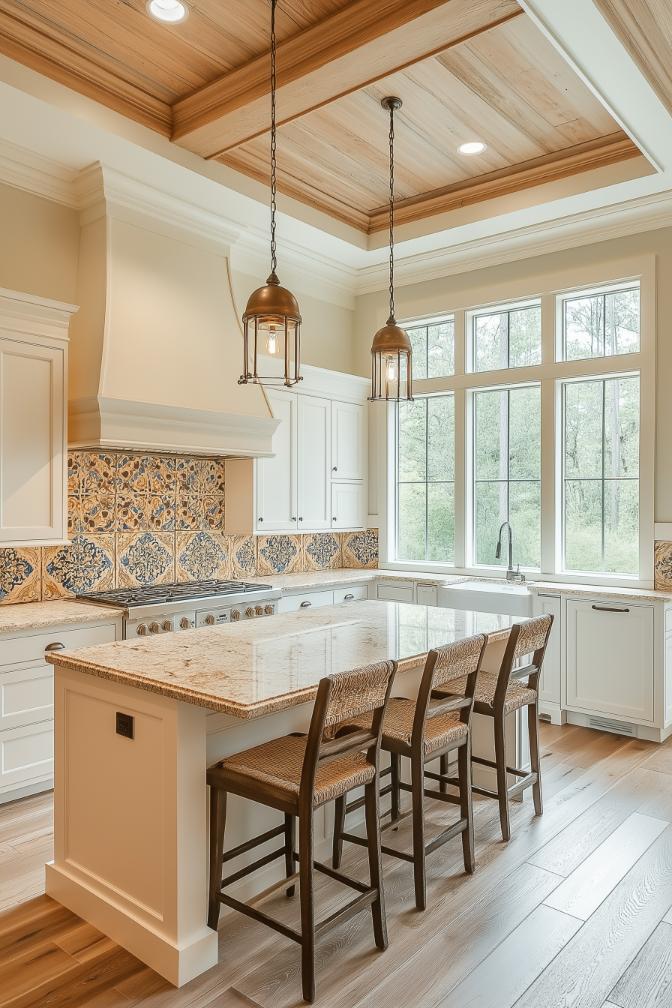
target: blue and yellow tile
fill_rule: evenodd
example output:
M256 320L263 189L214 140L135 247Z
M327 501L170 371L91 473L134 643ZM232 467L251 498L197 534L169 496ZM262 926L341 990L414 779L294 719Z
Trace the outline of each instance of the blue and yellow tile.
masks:
M175 537L173 533L144 531L137 533L116 533L116 555L117 587L122 588L169 583L175 581Z
M374 569L378 567L379 557L378 529L369 529L361 532L348 532L342 534L343 567L353 569Z
M115 542L113 533L95 535L76 535L71 544L58 547L50 547L42 549L42 595L45 600L57 599L93 591L108 590L115 586Z
M342 549L341 538L338 533L321 533L307 534L303 536L303 552L304 570L309 571L316 571L340 568L342 563Z
M245 579L255 576L257 572L257 544L255 536L225 536L224 539L229 541L229 549L231 560L231 574L234 579Z
M0 604L8 604L39 601L41 597L41 583L40 548L19 548L7 547L0 549Z
M220 534L201 530L197 532L179 532L176 536L176 572L178 581L185 582L212 579L225 580L231 578L231 565L229 553L229 538Z
M303 571L303 554L302 537L297 535L269 535L258 537L257 548L257 572L260 576L295 573Z

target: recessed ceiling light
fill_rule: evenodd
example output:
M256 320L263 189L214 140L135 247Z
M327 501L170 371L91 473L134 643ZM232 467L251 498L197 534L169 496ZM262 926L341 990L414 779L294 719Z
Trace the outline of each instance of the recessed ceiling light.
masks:
M151 17L163 23L176 24L185 20L188 15L188 6L180 0L148 0L146 6L147 10Z
M466 142L461 144L458 149L461 154L468 155L475 155L483 153L486 149L486 144L479 141L472 141L470 142Z

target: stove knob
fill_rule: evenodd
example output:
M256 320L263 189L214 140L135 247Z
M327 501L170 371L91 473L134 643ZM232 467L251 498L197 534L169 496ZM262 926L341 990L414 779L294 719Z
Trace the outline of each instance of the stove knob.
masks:
M209 614L205 617L205 621L204 621L207 626L213 626L215 623L215 618L213 614Z
M255 610L254 608L250 606L251 607L247 607L245 611L245 615L247 618L251 618L255 616Z
M146 625L145 624L141 624L137 627L136 631L137 635L141 636L145 636L147 634L148 630Z
M149 631L151 634L155 634L160 632L160 627L158 623L154 621L149 624Z
M162 624L162 628L164 632L167 632L172 631L173 627L172 622L169 620L164 620Z
M191 625L190 621L187 617L183 617L180 621L180 629L184 630L189 629Z
M264 610L262 606L256 606L255 611L257 616L261 616L264 614Z
M264 611L266 615L273 615L274 611L274 609L272 605L266 605Z
M235 609L233 610L232 610L230 615L232 621L236 621L240 620L241 614L239 610Z

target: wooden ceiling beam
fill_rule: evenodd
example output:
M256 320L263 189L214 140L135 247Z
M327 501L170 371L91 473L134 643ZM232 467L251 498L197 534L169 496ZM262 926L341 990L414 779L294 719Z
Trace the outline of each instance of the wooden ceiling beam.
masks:
M482 32L523 12L516 0L354 0L348 6L278 45L278 123L285 123ZM269 114L269 59L268 52L173 104L173 141L206 158L216 157L267 131Z
M641 152L623 131L590 141L513 166L395 203L395 222L400 225L448 212L480 202L508 195L533 187L553 182L629 159L642 156ZM369 213L368 234L376 233L388 227L389 206L385 205Z

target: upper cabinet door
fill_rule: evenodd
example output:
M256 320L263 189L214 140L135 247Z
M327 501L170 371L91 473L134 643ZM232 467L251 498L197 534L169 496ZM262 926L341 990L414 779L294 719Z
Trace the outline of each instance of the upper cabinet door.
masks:
M298 523L296 491L297 453L297 396L293 393L270 389L267 394L273 415L280 423L273 437L273 457L258 460L256 474L256 505L255 528L259 533L296 531Z
M367 443L366 406L361 404L336 401L332 402L332 479L340 481L362 480L366 478Z
M3 546L57 543L67 538L65 436L66 344L12 336L0 336L0 542Z
M299 533L324 530L332 528L330 509L331 428L331 400L310 396L298 396L298 469Z

